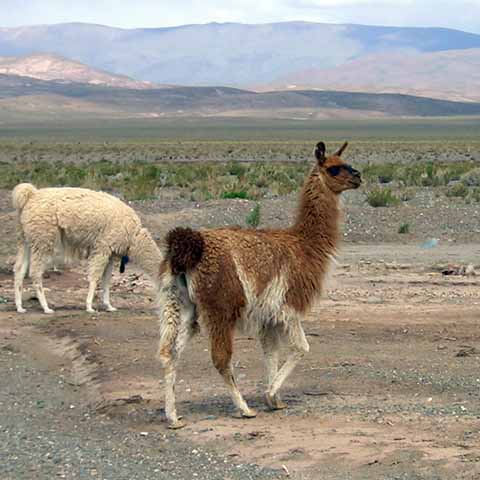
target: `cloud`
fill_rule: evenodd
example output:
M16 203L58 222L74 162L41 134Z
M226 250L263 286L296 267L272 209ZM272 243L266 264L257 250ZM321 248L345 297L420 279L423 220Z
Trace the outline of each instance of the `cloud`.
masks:
M267 0L175 0L134 0L84 0L77 2L68 2L64 0L1 0L2 6L1 26L14 26L43 23L80 22L97 23L128 28L141 27L155 27L179 25L191 23L224 22L263 23L294 20L323 22L369 24L406 26L437 26L455 28L480 33L480 0Z

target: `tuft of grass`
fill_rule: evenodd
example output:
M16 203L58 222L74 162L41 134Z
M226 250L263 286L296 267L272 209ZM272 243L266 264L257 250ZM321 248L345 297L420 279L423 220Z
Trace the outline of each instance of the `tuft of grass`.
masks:
M399 195L399 199L403 202L407 202L411 200L415 197L415 192L413 189L409 188L401 191Z
M362 169L362 175L366 178L374 182L377 182L381 184L387 184L391 182L398 177L398 166L394 164L390 163L388 164L370 164L366 165L366 167Z
M394 194L391 189L387 188L383 189L377 188L369 191L366 195L367 199L367 203L371 206L376 208L379 207L386 207L398 205L400 203L400 199Z
M246 218L246 224L253 228L257 228L260 222L260 215L261 217L260 208L261 208L259 203L256 203L255 207L253 209L248 215Z
M473 201L480 202L480 188L476 187L478 188L474 188L471 192L471 198Z
M448 188L445 194L448 197L455 197L466 198L469 194L469 190L467 186L462 183L456 183L456 184Z
M480 187L480 166L479 168L475 168L463 174L461 178L461 182L467 186L474 187Z
M408 223L404 223L400 225L398 231L399 234L406 234L410 233L410 226Z
M220 198L225 199L249 199L248 192L244 190L239 190L241 191L225 191L221 193Z
M227 166L227 170L229 174L241 178L239 177L244 177L245 174L247 170L246 167L237 161L231 161Z

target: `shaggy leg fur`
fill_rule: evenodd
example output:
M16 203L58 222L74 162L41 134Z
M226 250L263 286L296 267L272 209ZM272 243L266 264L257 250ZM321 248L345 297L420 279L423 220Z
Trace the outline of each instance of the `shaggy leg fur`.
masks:
M252 418L256 416L255 410L249 408L242 396L236 384L231 363L233 348L233 325L232 328L215 330L210 333L211 341L211 354L214 365L222 377L225 383L235 405L240 412L241 416L247 418Z
M51 254L44 251L40 251L36 249L31 251L30 276L31 276L33 285L36 291L36 294L41 306L46 314L54 313L54 310L49 307L46 299L44 290L42 277L48 263L50 259Z
M186 292L184 292L175 285L173 278L172 280L161 289L159 298L160 310L160 339L158 352L158 356L164 369L165 385L165 412L170 429L176 429L181 428L186 425L177 414L175 402L176 365L179 358L188 341L198 331L198 326L195 320L195 312L194 307L186 297Z
M260 335L260 340L264 354L265 364L267 376L267 382L268 386L265 395L265 400L268 406L272 410L278 410L286 408L287 404L282 401L277 392L272 398L269 394L278 371L280 340L280 333L273 327L264 329L266 330Z
M111 305L110 298L110 285L113 267L114 265L114 261L113 257L111 257L105 270L102 277L103 302L104 305L108 311L113 312L118 310Z
M108 263L110 259L110 255L103 253L93 253L89 260L89 286L86 303L86 308L87 312L92 313L96 313L92 306L96 288L99 281L102 277L107 267Z
M15 301L18 314L19 313L25 313L26 311L22 305L22 301L23 281L28 271L30 260L30 250L29 246L26 242L22 241L18 246L18 251L15 265L14 270L14 279Z
M297 364L309 350L309 345L302 327L300 321L296 321L290 325L288 331L290 344L292 351L282 367L276 375L266 395L267 404L270 406L270 402L275 407L275 399L278 391L286 379L294 369Z

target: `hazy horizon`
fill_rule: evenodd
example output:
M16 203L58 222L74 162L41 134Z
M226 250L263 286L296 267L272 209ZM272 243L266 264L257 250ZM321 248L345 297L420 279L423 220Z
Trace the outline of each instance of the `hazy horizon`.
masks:
M183 0L173 4L161 1L147 0L139 0L133 4L129 2L109 0L86 0L80 4L67 4L60 0L51 0L47 3L40 0L4 0L0 27L6 28L65 23L87 23L127 29L140 28L163 28L194 24L225 23L262 24L299 21L318 23L349 24L377 26L432 28L447 28L480 34L480 0L446 0L440 3L432 0L419 1L407 0L268 0L260 4L251 0L239 2Z
M441 29L461 31L465 33L470 33L476 35L480 35L480 30L477 32L469 30L450 27L438 26L426 26L422 25L412 26L404 26L396 24L387 25L385 24L380 24L352 22L331 22L299 20L283 20L285 21L245 22L241 22L227 21L223 22L219 21L193 22L189 23L164 26L150 26L146 27L140 26L124 27L106 23L78 21L43 23L36 23L13 26L8 26L0 25L0 29L9 29L24 28L40 26L49 26L74 24L87 25L93 25L103 27L125 30L144 30L167 29L181 28L187 26L199 26L212 25L216 24L221 25L235 24L242 25L263 25L287 23L310 23L315 24L338 25L340 26L345 25L373 27L400 28L431 29Z

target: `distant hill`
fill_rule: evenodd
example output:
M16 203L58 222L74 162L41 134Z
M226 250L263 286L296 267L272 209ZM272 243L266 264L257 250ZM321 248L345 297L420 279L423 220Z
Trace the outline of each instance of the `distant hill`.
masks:
M235 23L196 25L188 25L170 28L136 29L121 29L104 26L78 23L32 26L16 28L0 28L0 56L20 56L44 53L59 55L105 71L162 84L205 85L227 85L248 88L253 86L268 85L281 79L291 78L300 72L330 69L374 55L405 55L480 48L480 35L440 28L411 28L324 24L303 22L287 22L258 25L248 25ZM412 70L404 72L404 77L415 73L415 64ZM451 70L445 70L445 76L452 76ZM467 69L467 75L475 73ZM352 69L350 79L356 72Z
M73 61L58 55L48 54L37 54L21 57L0 57L0 74L23 76L44 80L59 80L66 82L86 83L96 85L103 85L112 87L142 89L147 88L153 88L153 84L149 82L137 81L123 75L116 75L100 70L92 68L79 62Z
M277 91L260 93L225 87L174 87L159 89L145 89L141 90L39 80L20 76L0 75L0 113L28 113L28 118L33 119L37 116L66 114L70 115L118 117L118 116L153 117L186 115L209 116L225 115L234 116L259 116L301 118L315 118L373 116L425 116L480 115L480 103L463 103L395 94L379 94L324 91Z
M280 89L290 88L303 89L307 88L332 89L347 91L376 92L391 92L464 101L480 101L480 48L475 49L453 50L425 53L381 53L369 55L334 68L328 69L312 68L292 75L288 78L273 85Z

